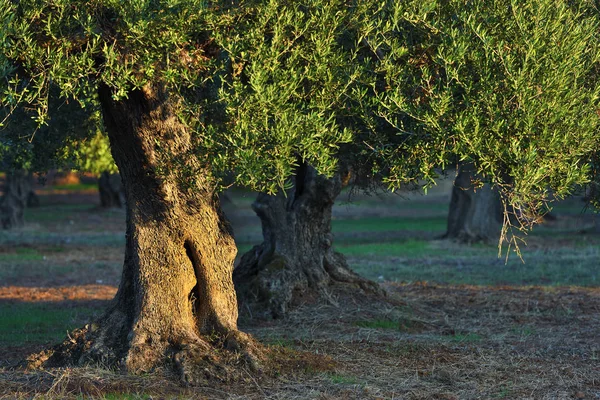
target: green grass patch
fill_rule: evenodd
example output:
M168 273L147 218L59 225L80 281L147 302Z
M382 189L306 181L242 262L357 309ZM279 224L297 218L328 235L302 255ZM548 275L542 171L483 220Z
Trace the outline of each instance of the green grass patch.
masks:
M350 264L354 271L370 279L403 282L427 281L436 283L486 285L594 286L600 285L600 271L597 267L597 260L600 255L600 249L597 245L589 243L585 246L527 249L522 249L524 262L515 254L511 254L506 264L504 258L498 258L496 246L476 245L462 245L445 241L406 240L396 242L337 245L336 249L346 255Z
M361 383L356 377L352 376L345 375L333 373L329 374L328 373L328 377L332 383L336 384L349 385L354 385L361 384Z
M0 253L0 263L5 262L13 262L36 261L43 260L43 255L39 253L39 251L33 248L25 247L19 247L15 249L15 253Z
M238 244L237 246L238 252L238 256L240 257L244 254L250 250L255 246L251 244Z
M448 250L444 249L435 248L430 241L422 240L404 240L404 241L369 243L343 244L337 244L335 249L347 256L370 256L374 255L381 256L404 257L418 257L447 254Z
M450 340L454 342L463 343L477 343L482 341L483 337L480 335L473 333L457 333L449 337Z
M88 321L98 310L87 307L77 307L67 308L49 303L17 303L4 305L0 309L0 345L19 345L37 343L57 342L65 338L68 332Z
M536 334L536 329L530 326L516 326L510 329L510 331L514 334L520 337L522 340Z
M374 232L397 231L403 230L412 231L417 231L438 232L443 233L447 227L447 221L446 217L425 217L417 218L395 217L388 217L366 218L356 219L332 220L332 230L334 233L355 232Z
M493 398L497 399L514 398L512 389L505 385L501 385L503 386L500 386L499 391L493 394Z
M359 321L356 324L357 326L365 328L378 329L390 329L399 330L400 326L398 322L399 321L395 321L382 319L382 320Z
M63 205L57 205L29 208L24 212L24 218L27 223L35 223L56 222L60 221L65 222L71 214L83 211L89 211L97 207L96 205L90 204L67 204Z

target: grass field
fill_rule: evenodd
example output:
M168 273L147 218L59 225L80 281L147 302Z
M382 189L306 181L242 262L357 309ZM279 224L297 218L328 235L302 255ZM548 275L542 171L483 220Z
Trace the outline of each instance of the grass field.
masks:
M10 369L17 361L66 337L68 331L99 315L114 294L120 278L124 241L124 211L98 209L96 197L85 187L85 194L46 191L41 194L42 207L28 210L25 229L0 232L0 398L77 398L134 399L167 398L377 399L431 399L600 398L600 235L593 234L593 217L578 198L568 199L557 206L557 220L538 227L528 236L522 260L514 254L499 259L496 245L463 245L438 239L445 231L449 194L447 185L427 195L356 196L351 203L342 198L334 211L335 248L345 254L355 271L384 285L390 294L388 302L335 288L328 302L311 302L297 306L285 320L255 320L245 313L240 327L277 351L313 358L280 376L254 376L243 382L226 383L209 387L182 387L160 375L126 376L116 371L86 368L31 372ZM225 209L233 223L240 254L261 241L260 224L250 207L255 195L240 191L231 191L232 203Z

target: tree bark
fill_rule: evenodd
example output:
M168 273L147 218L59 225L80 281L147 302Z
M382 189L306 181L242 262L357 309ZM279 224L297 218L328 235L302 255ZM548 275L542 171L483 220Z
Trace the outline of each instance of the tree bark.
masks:
M24 226L24 211L27 205L30 193L32 192L31 177L25 170L16 170L6 174L6 179L3 198L0 202L0 220L3 229L7 229L18 228Z
M468 243L479 242L491 243L499 239L503 221L503 209L499 193L486 184L476 189L472 181L476 176L471 165L461 165L452 190L451 202L449 209L447 231L444 237Z
M384 294L378 285L359 276L349 269L344 256L332 248L333 236L331 232L331 219L332 207L343 186L342 174L338 174L330 179L318 174L314 168L303 163L293 178L293 187L285 193L275 195L259 194L252 206L261 221L264 241L245 254L234 271L234 280L240 302L266 307L274 317L281 317L285 315L294 298L315 294L327 296L327 286L333 283L340 282L355 284L364 290Z
M120 287L110 309L97 321L74 333L71 340L30 361L33 366L50 366L96 362L106 365L123 365L128 372L138 373L168 366L179 372L184 380L192 382L204 379L207 374L219 376L227 372L227 357L242 357L254 365L260 352L256 343L237 329L238 310L232 276L236 248L229 225L221 212L209 172L188 155L191 145L191 131L177 118L175 101L160 87L148 86L130 93L127 99L115 102L108 87L100 88L100 100L113 156L121 175L126 198L127 223L125 259ZM195 182L181 182L180 173L185 168L204 171ZM233 352L216 352L214 347L229 348ZM181 164L171 164L174 158Z
M119 174L112 174L106 171L99 176L98 184L101 206L103 208L123 208L125 204L125 194L121 178Z

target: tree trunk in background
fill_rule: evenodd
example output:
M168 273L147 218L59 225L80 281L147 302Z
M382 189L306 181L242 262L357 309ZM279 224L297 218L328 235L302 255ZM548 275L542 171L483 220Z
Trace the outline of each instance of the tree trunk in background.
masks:
M499 193L486 184L482 187L475 189L473 184L474 172L470 165L461 165L454 183L448 217L448 226L445 238L455 239L464 242L482 242L491 243L499 239L503 221L503 209Z
M33 173L30 172L28 175L28 179L30 184L29 191L27 195L27 197L26 204L28 208L32 208L39 207L40 205L40 201L39 197L36 193L34 188L35 184L35 179Z
M330 179L318 174L314 168L303 163L293 180L293 187L288 191L287 196L282 193L274 196L260 194L252 206L261 221L264 241L245 254L234 271L234 280L240 301L257 305L266 306L274 317L281 317L286 313L293 299L311 293L327 296L327 285L336 282L343 282L357 285L366 290L383 294L382 290L374 283L362 278L350 270L343 255L333 250L332 244L331 221L332 207L343 186L342 180L339 174Z
M98 184L101 206L103 208L122 208L125 204L125 194L121 178L119 174L112 174L106 171L99 176Z
M24 211L27 204L29 194L32 190L31 183L31 177L25 170L14 170L16 171L6 173L6 179L3 198L0 201L0 221L3 229L7 229L18 228L24 226Z
M162 88L147 86L129 94L127 99L115 102L109 89L104 87L99 91L105 125L109 136L112 153L121 175L126 197L127 222L125 260L120 287L111 307L99 320L72 334L72 339L32 360L31 366L54 366L98 362L104 365L125 366L128 371L138 373L164 366L174 368L184 380L192 382L204 379L207 374L221 376L231 370L227 366L241 355L253 365L260 351L252 338L237 330L238 310L232 276L236 248L229 226L222 213L207 170L194 182L181 184L180 171L169 157L177 158L180 168L202 169L189 154L191 143L191 134L178 118L173 103ZM166 164L173 167L160 176L157 170ZM216 346L233 352L215 351Z

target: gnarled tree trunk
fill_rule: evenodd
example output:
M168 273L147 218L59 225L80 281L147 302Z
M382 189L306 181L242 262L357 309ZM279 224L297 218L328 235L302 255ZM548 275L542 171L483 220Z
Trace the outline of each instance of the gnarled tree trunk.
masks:
M259 194L252 207L261 220L264 241L245 254L234 271L234 280L240 301L266 306L274 317L281 317L286 313L294 297L304 295L310 292L326 296L328 284L336 282L342 282L355 284L367 290L379 293L384 293L376 284L360 277L349 269L343 255L335 251L332 246L331 219L332 207L343 186L343 182L340 173L330 179L318 174L314 168L304 163L298 170L293 182L293 186L288 192L275 195Z
M448 217L448 226L445 238L455 239L464 242L484 242L489 243L499 240L503 221L503 209L499 192L486 184L476 189L472 181L475 177L472 165L461 165L454 183Z
M202 169L188 154L191 144L190 132L178 119L174 103L160 87L147 86L130 93L127 99L114 101L108 88L101 88L100 93L105 125L109 136L112 153L121 175L126 197L127 222L125 259L120 287L110 309L98 320L73 334L73 339L31 360L32 365L58 365L99 362L105 365L122 365L130 372L141 372L171 365L187 381L201 380L207 375L222 375L227 369L224 359L242 354L255 361L258 348L252 339L237 329L237 305L232 273L236 249L228 223L221 212L208 170L191 185L178 179L179 170L173 163L165 176L156 171L173 157L193 170ZM215 346L235 350L236 355L232 352L214 352Z
M99 176L98 184L101 206L103 208L122 208L125 204L125 194L121 178L119 174L112 174L106 171Z
M3 198L0 201L0 221L3 229L18 228L24 226L24 210L27 205L30 194L32 191L32 182L31 175L23 170L15 170L6 174L6 179Z

